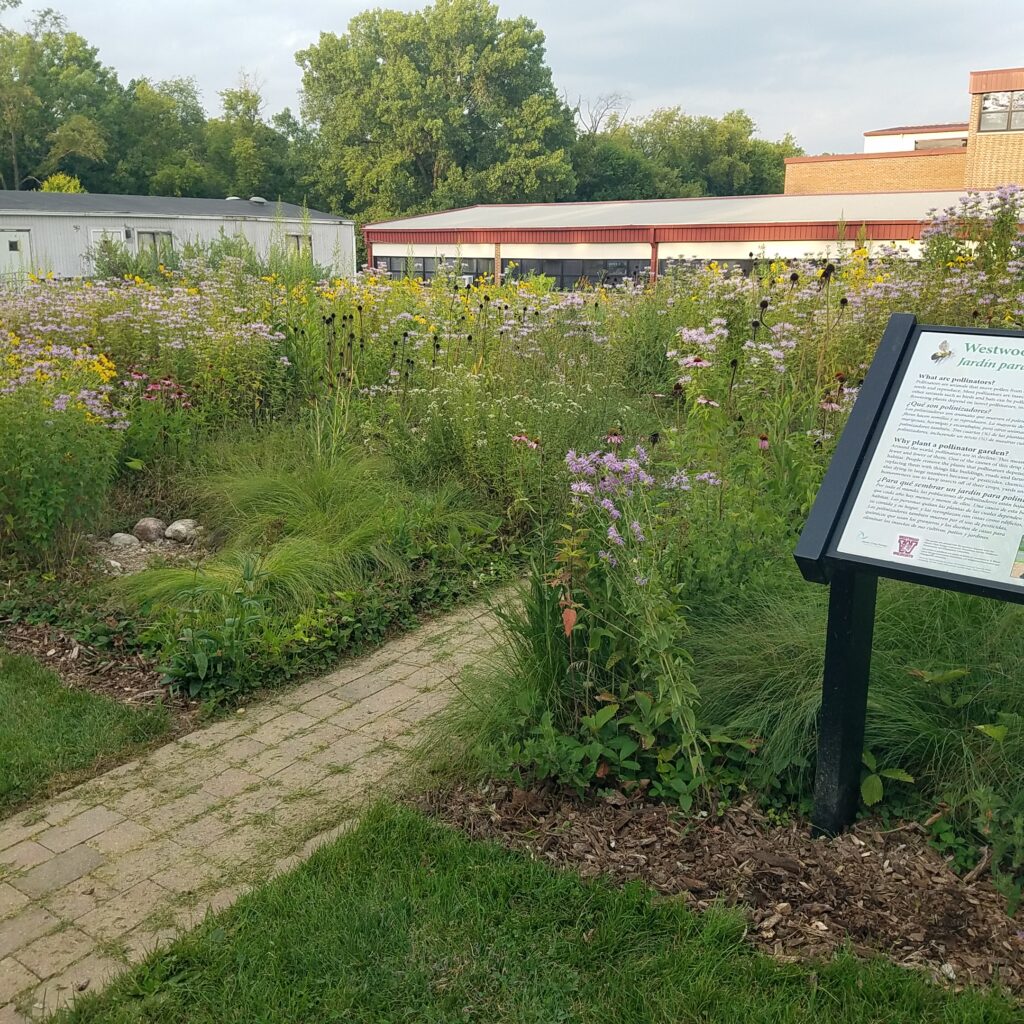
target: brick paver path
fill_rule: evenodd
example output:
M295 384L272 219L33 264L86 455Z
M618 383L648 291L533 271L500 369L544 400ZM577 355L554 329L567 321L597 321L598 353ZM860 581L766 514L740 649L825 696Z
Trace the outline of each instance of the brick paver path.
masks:
M57 798L0 823L0 1024L42 1018L83 991L95 991L121 970L237 898L247 888L297 864L319 844L343 832L363 802L386 788L389 774L422 721L447 703L459 670L493 645L494 619L479 606L440 619L327 676L299 686L76 787Z

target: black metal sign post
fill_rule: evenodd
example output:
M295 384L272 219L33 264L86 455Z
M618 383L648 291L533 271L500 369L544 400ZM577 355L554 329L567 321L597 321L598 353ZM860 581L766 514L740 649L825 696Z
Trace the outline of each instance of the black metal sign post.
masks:
M1019 386L1024 396L1024 332L980 332L957 328L919 326L911 314L892 315L803 530L794 555L806 580L830 586L812 825L816 835L836 835L853 822L858 807L878 576L886 577L1024 603L1024 581L1005 568L1005 578L985 565L976 573L963 561L946 566L933 554L918 559L919 551L943 551L938 542L921 550L921 536L900 535L879 544L875 522L865 522L873 534L855 530L857 544L845 539L847 526L876 456L890 476L885 484L892 489L899 463L879 440L895 443L887 424L913 363L907 387L913 389L924 379L926 387L944 388L971 385L980 378L968 374L1022 371ZM925 451L955 458L978 448L920 440L910 417L893 428L908 428L899 453ZM1007 342L1005 351L1022 353L1020 366L1006 360L980 364L964 356L994 343ZM1005 536L1018 537L1024 553L1024 512L1015 512L1010 501ZM949 437L957 438L960 427L952 407L941 426ZM954 478L952 472L947 479L937 477L934 502L940 509L949 489L938 486ZM915 404L916 394L904 396L898 416ZM943 418L942 400L929 404L929 414ZM886 507L899 509L901 498L898 488ZM971 368L948 372L953 365Z

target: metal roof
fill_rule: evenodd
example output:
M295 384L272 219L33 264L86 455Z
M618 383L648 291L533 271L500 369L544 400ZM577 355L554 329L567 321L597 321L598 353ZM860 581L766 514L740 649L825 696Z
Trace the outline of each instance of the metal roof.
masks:
M962 189L948 191L809 195L781 195L636 201L475 206L366 225L376 233L391 230L449 230L660 226L671 225L781 224L835 222L842 220L854 225L865 221L924 221L931 211L951 206Z
M938 132L967 131L970 126L965 122L957 122L955 123L946 123L919 125L900 126L882 129L867 131L863 133L865 137L889 135L894 134L924 134Z
M94 194L48 193L37 191L0 190L0 213L79 215L109 215L129 217L163 217L273 220L278 218L300 220L306 217L313 222L352 223L346 219L316 210L307 210L295 204L268 201L264 204L245 199L222 199Z

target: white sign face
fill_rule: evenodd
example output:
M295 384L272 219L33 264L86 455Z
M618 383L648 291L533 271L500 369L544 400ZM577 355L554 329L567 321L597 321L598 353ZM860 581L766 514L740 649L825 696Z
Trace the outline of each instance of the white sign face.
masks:
M908 569L919 568L1024 587L1024 341L991 334L953 334L927 330L920 335L837 547L838 552L892 563Z

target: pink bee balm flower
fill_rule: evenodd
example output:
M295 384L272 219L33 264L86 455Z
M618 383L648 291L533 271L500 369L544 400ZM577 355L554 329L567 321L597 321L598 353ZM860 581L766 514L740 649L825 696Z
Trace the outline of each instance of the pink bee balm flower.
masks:
M828 412L837 412L841 410L841 405L833 401L828 400L820 403L820 408Z

